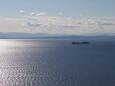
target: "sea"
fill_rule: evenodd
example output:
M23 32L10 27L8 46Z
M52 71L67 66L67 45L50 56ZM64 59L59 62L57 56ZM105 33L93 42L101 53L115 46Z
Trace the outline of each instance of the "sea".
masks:
M67 39L0 39L0 86L115 86L115 37L79 37L81 38Z

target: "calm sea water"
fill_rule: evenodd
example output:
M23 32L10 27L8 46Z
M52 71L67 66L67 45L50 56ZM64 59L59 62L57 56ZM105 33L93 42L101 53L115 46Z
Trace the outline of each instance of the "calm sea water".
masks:
M79 40L50 40L17 40L13 39L15 40L0 40L0 86L115 86L115 41L113 40L96 39L85 40L87 39ZM72 45L72 41L87 41L90 43L88 44L82 44Z

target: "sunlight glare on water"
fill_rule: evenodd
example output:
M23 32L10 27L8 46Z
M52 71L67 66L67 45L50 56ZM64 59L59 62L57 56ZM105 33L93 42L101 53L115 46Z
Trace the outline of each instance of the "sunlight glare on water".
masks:
M72 41L71 40L67 41L63 40L59 41L55 40L51 41L47 40L1 40L0 43L0 86L115 86L114 80L115 76L114 72L115 70L115 58L114 60L115 54L114 55L115 47L115 41L112 40L107 42L99 40L100 41L93 42L95 41L90 41L90 44L80 45L72 45Z

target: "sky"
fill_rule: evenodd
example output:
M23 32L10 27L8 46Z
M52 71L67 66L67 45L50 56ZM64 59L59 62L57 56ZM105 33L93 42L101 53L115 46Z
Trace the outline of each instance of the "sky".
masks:
M0 0L0 16L15 16L19 15L18 11L21 10L23 10L28 13L29 12L33 12L31 11L37 12L42 11L48 13L50 15L58 15L59 13L62 14L62 12L64 16L74 17L85 16L85 17L90 16L102 16L100 17L105 16L115 16L115 12L114 10L115 6L114 3L115 5L115 0Z
M76 35L103 34L110 34L115 35L115 10L114 12L115 4L115 0L0 0L0 32L8 33L12 32L21 33L43 34L63 35Z

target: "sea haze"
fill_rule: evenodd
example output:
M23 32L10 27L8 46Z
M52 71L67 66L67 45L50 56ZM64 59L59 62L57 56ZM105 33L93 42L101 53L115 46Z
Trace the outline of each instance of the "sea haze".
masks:
M114 37L76 37L78 38L69 39L63 40L65 39L57 39L59 40L53 39L33 39L35 40L29 39L1 39L0 42L0 86L115 86L115 42Z

